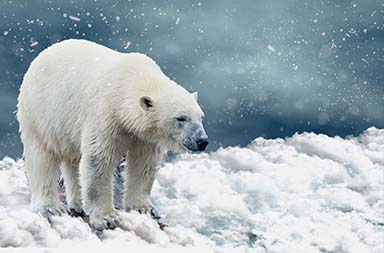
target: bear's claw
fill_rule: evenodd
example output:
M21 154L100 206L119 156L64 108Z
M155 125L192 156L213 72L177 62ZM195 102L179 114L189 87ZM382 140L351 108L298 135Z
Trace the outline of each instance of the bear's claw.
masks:
M120 220L118 216L116 215L118 214L114 212L109 215L108 215L101 217L90 217L90 224L93 229L97 231L101 231L105 229L113 229L119 226L120 226Z
M52 216L60 216L67 212L66 211L65 207L60 205L55 206L53 205L48 205L50 206L46 206L37 211L39 213L45 218L49 219Z
M164 230L165 227L167 227L169 226L165 223L161 222L157 220L157 222L159 226L160 229L163 230Z
M68 210L68 214L73 217L84 217L86 215L84 211L85 210L80 209L82 210L79 211L73 208L71 208Z
M156 209L152 208L151 207L150 213L151 217L156 220L159 220L161 217L158 213Z
M140 214L146 214L150 215L150 217L156 220L162 219L161 218L161 217L158 213L155 208L151 207L149 208L141 208L137 210Z
M156 220L157 224L158 224L160 229L163 230L164 230L165 227L168 227L168 225L160 221L161 217L162 218L158 213L156 209L152 207L148 208L141 208L137 210L140 214L145 214L149 215L152 219Z
M113 229L120 225L120 223L118 219L114 218L104 218L103 220L97 221L93 221L91 224L91 225L95 230L100 231L107 229Z

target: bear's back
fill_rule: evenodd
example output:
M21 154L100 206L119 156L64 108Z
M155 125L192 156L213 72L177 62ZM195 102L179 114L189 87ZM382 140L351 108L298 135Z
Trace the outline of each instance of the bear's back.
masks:
M165 76L158 65L148 56L138 53L121 53L89 41L72 39L57 43L41 52L33 61L24 77L18 100L18 111L17 116L22 134L30 132L40 138L42 142L56 150L73 146L79 147L80 138L84 123L91 117L95 120L105 117L104 112L117 111L122 101L129 101L125 110L133 113L142 111L137 100L142 96L156 97L163 91L169 91L171 86L176 85Z
M73 39L57 43L48 48L43 51L34 59L24 77L23 82L20 88L20 93L18 99L18 110L17 115L20 125L20 130L25 133L33 131L33 134L44 140L40 140L50 146L66 146L74 142L79 139L81 124L87 116L85 113L93 113L91 110L94 104L93 97L101 85L102 79L109 67L124 54L119 53L106 47L84 40L71 40ZM55 139L60 139L61 143L52 143ZM89 108L84 111L83 108Z

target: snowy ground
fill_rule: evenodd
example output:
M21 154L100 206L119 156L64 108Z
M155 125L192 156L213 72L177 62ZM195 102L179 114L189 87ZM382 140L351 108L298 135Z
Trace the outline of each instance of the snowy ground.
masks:
M30 211L29 204L30 195L23 169L23 162L5 158L0 163L0 246L29 247L59 247L63 249L75 246L99 250L112 247L126 251L130 249L150 251L198 252L225 252L243 251L254 252L384 252L384 130L370 128L358 137L345 139L310 133L297 134L290 138L269 140L258 138L245 148L233 147L222 149L209 154L189 154L180 156L177 160L165 163L160 171L152 193L153 201L169 226L163 232L150 217L133 212L122 214L123 228L105 232L101 241L80 218L55 217L50 224L44 219Z

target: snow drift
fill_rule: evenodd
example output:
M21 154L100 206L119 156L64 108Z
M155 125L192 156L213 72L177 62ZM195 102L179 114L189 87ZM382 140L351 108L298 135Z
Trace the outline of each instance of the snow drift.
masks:
M122 214L122 228L103 232L102 239L98 238L81 219L67 216L53 218L50 222L31 212L29 205L30 194L23 168L23 161L5 157L0 163L0 247L58 247L63 249L76 246L100 250L110 247L128 249L194 252L198 248L199 252L233 252L234 248L238 251L269 252L384 252L384 130L369 128L359 136L345 139L312 133L296 134L290 138L269 140L257 137L248 147L228 147L209 154L186 154L163 164L152 191L152 200L168 226L162 231L150 217L133 212Z

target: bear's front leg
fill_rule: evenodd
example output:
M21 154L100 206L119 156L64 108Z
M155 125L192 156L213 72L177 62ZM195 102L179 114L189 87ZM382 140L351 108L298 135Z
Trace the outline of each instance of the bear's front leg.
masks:
M113 205L113 200L112 196L113 192L113 178L114 170L119 160L112 156L110 156L111 150L107 152L94 152L96 153L87 152L83 153L80 163L80 178L82 197L82 201L84 210L89 216L90 224L95 230L112 229L119 225L118 214Z
M154 145L142 142L139 140L134 140L129 146L127 157L127 163L125 183L125 187L126 189L123 202L125 210L129 211L132 210L136 210L142 213L147 213L156 219L160 218L157 214L149 198L152 187L158 168L159 161L161 160L162 154L161 150Z

